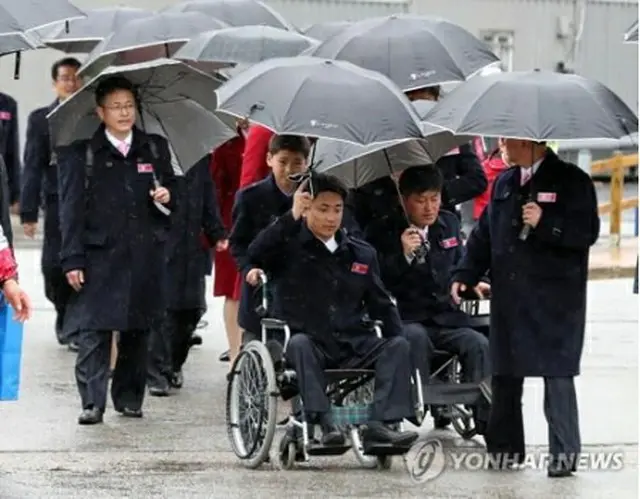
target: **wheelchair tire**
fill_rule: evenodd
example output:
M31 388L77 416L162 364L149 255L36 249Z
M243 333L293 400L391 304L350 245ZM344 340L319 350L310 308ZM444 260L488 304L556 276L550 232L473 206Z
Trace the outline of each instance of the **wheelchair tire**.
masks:
M296 443L286 436L284 436L281 440L279 445L278 460L281 469L288 470L292 469L294 464L297 451Z
M378 459L374 456L364 454L364 450L359 428L353 426L350 430L350 438L352 446L352 449L357 460L362 467L366 469L376 469L378 466Z
M260 341L251 341L245 345L233 364L231 375L227 388L226 415L227 431L233 451L245 467L254 469L269 460L269 455L276 429L277 405L279 394L276 382L276 376L272 360L266 347ZM245 428L242 421L244 410L250 410L258 408L258 413L255 418L251 418L250 427ZM247 377L258 378L251 381L259 393L251 394L245 393L247 389ZM242 405L246 399L252 400L251 407L242 409Z
M477 434L474 424L473 415L463 407L456 405L451 407L451 424L457 433L465 440L472 440Z

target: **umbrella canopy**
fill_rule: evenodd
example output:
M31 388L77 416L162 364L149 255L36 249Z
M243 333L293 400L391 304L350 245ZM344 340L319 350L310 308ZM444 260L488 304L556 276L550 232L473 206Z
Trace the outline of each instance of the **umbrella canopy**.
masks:
M571 74L532 71L524 72L497 73L480 78L474 78L461 85L440 101L424 118L428 123L448 129L454 133L495 137L506 137L540 141L607 138L617 139L638 131L638 119L631 109L615 94L601 83Z
M295 31L295 27L276 11L266 4L258 0L196 0L192 1L185 1L168 7L164 12L198 12L221 20L230 26L264 25L289 30Z
M52 144L56 146L70 145L75 140L91 138L100 122L95 112L95 89L103 79L117 74L126 77L136 86L140 110L138 114L138 126L147 132L162 135L169 141L172 151L182 170L186 171L215 147L236 135L234 123L225 124L214 112L216 103L214 90L220 85L219 81L178 61L163 59L126 66L110 68L88 82L84 87L58 106L48 115Z
M126 7L116 7L114 8L99 8L86 11L87 17L70 21L67 27L63 24L47 30L41 30L41 37L47 46L69 53L89 53L105 38L124 24L133 20L151 16L154 12L142 9Z
M444 19L406 15L393 15L393 16L369 19L355 23L323 42L308 54L313 56L348 61L364 68L380 72L388 77L405 92L446 83L461 82L483 68L499 60L486 44L461 27Z
M4 34L8 34L33 30L58 23L58 22L85 17L85 13L66 0L0 0L0 33Z
M227 27L222 21L194 12L189 13L162 13L130 21L122 25L92 51L78 73L91 76L111 65L132 64L158 58L170 57L182 45L201 32Z
M0 56L3 55L16 52L36 49L42 47L42 43L33 33L14 33L12 34L0 34Z
M313 24L301 31L301 32L307 36L317 40L324 41L334 36L354 24L350 21L335 21L333 22L319 23Z
M433 164L442 156L453 149L469 142L472 137L456 136L447 131L440 131L433 135L422 139L405 139L365 146L330 140L318 140L315 146L314 161L314 171L331 174L339 178L350 188L357 188L383 177L401 172L410 167Z
M215 70L239 64L254 64L267 59L283 57L295 57L305 50L317 44L317 41L295 32L267 26L241 26L216 30L202 33L185 44L174 54L173 58L189 62L195 62L200 66Z
M625 34L624 39L625 43L638 43L638 40L639 24L637 20L627 31Z
M279 134L290 134L341 140L363 145L378 142L421 136L419 118L407 98L384 76L343 61L333 61L310 57L272 59L259 63L240 73L217 90L220 111L261 124Z

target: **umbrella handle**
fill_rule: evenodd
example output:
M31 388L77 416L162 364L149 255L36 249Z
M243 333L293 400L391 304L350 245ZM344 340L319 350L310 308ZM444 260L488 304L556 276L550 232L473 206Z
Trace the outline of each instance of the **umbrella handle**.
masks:
M20 78L21 57L21 52L17 51L15 54L14 78L14 80L19 80Z

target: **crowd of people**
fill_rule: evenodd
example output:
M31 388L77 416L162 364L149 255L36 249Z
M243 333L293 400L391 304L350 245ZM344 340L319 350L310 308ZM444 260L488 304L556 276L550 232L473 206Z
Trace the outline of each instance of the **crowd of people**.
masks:
M313 138L276 134L259 125L238 120L236 137L220 146L183 174L173 167L167 139L136 128L136 88L118 74L102 80L95 90L96 111L102 123L90 139L52 150L46 115L81 87L80 61L65 57L50 69L56 101L29 115L23 169L16 159L16 124L4 128L2 156L6 166L9 204L18 209L26 236L33 237L43 209L44 239L41 262L46 295L56 309L55 331L58 342L77 352L75 372L82 408L78 422L84 426L103 422L110 377L113 408L126 417L141 418L144 395L166 396L183 385L183 370L190 348L199 341L194 334L205 311L205 276L213 271L215 296L224 299L223 314L229 349L221 358L232 366L244 343L261 333L256 290L262 274L276 278L271 315L285 319L296 334L287 349L287 359L297 371L300 391L310 418L320 424L325 444L344 440L332 420L323 386L322 369L376 352L376 407L367 438L388 443L416 439L413 433L398 434L389 424L411 416L409 381L411 365L429 380L433 350L445 350L459 357L465 382L479 383L489 380L500 403L492 409L480 402L473 410L476 430L486 438L490 450L524 456L523 418L517 418L523 376L543 376L546 382L545 405L550 428L552 453L579 452L580 445L573 378L578 372L584 322L585 257L599 230L590 180L559 159L544 143L505 138L487 157L477 141L453 150L432 165L418 165L350 191L332 176L308 171ZM0 279L5 296L23 321L31 314L28 298L19 287L9 237L0 250ZM473 329L468 316L457 307L461 295L485 298L499 286L492 305L492 340ZM533 306L509 306L507 289L547 304L558 293L571 293L576 314L541 317ZM553 194L559 189L555 179L563 177L575 187L575 197L556 205L554 198L525 199L524 190L532 175ZM467 237L461 229L460 204L474 201L476 226ZM516 240L521 224L534 228L536 240L524 250ZM438 100L439 86L405 93L410 100ZM0 103L1 120L15 118L15 102L6 96ZM382 320L384 340L371 336L363 319ZM542 275L516 279L522 268L533 268L535 258ZM574 329L572 344L558 350L556 338ZM573 290L556 289L553 273L566 277ZM532 341L540 327L557 332L546 341ZM534 327L515 345L510 338L527 323ZM112 336L118 337L117 359L111 371ZM560 477L573 471L562 467Z

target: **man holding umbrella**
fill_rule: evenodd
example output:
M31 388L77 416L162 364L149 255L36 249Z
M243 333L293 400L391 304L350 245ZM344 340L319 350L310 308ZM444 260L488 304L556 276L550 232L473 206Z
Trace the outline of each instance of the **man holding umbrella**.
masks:
M171 193L175 180L168 143L161 137L148 134L134 127L138 105L136 90L129 80L115 74L100 81L95 90L96 111L102 123L90 139L77 141L59 152L59 170L60 217L62 238L61 263L69 283L75 291L69 303L65 330L78 333L79 350L76 365L76 378L82 402L79 424L101 424L106 405L111 337L114 330L120 331L118 354L111 390L115 410L126 417L141 418L146 379L147 337L152 324L160 318L164 303L160 292L164 250L170 224L169 212L173 209Z

